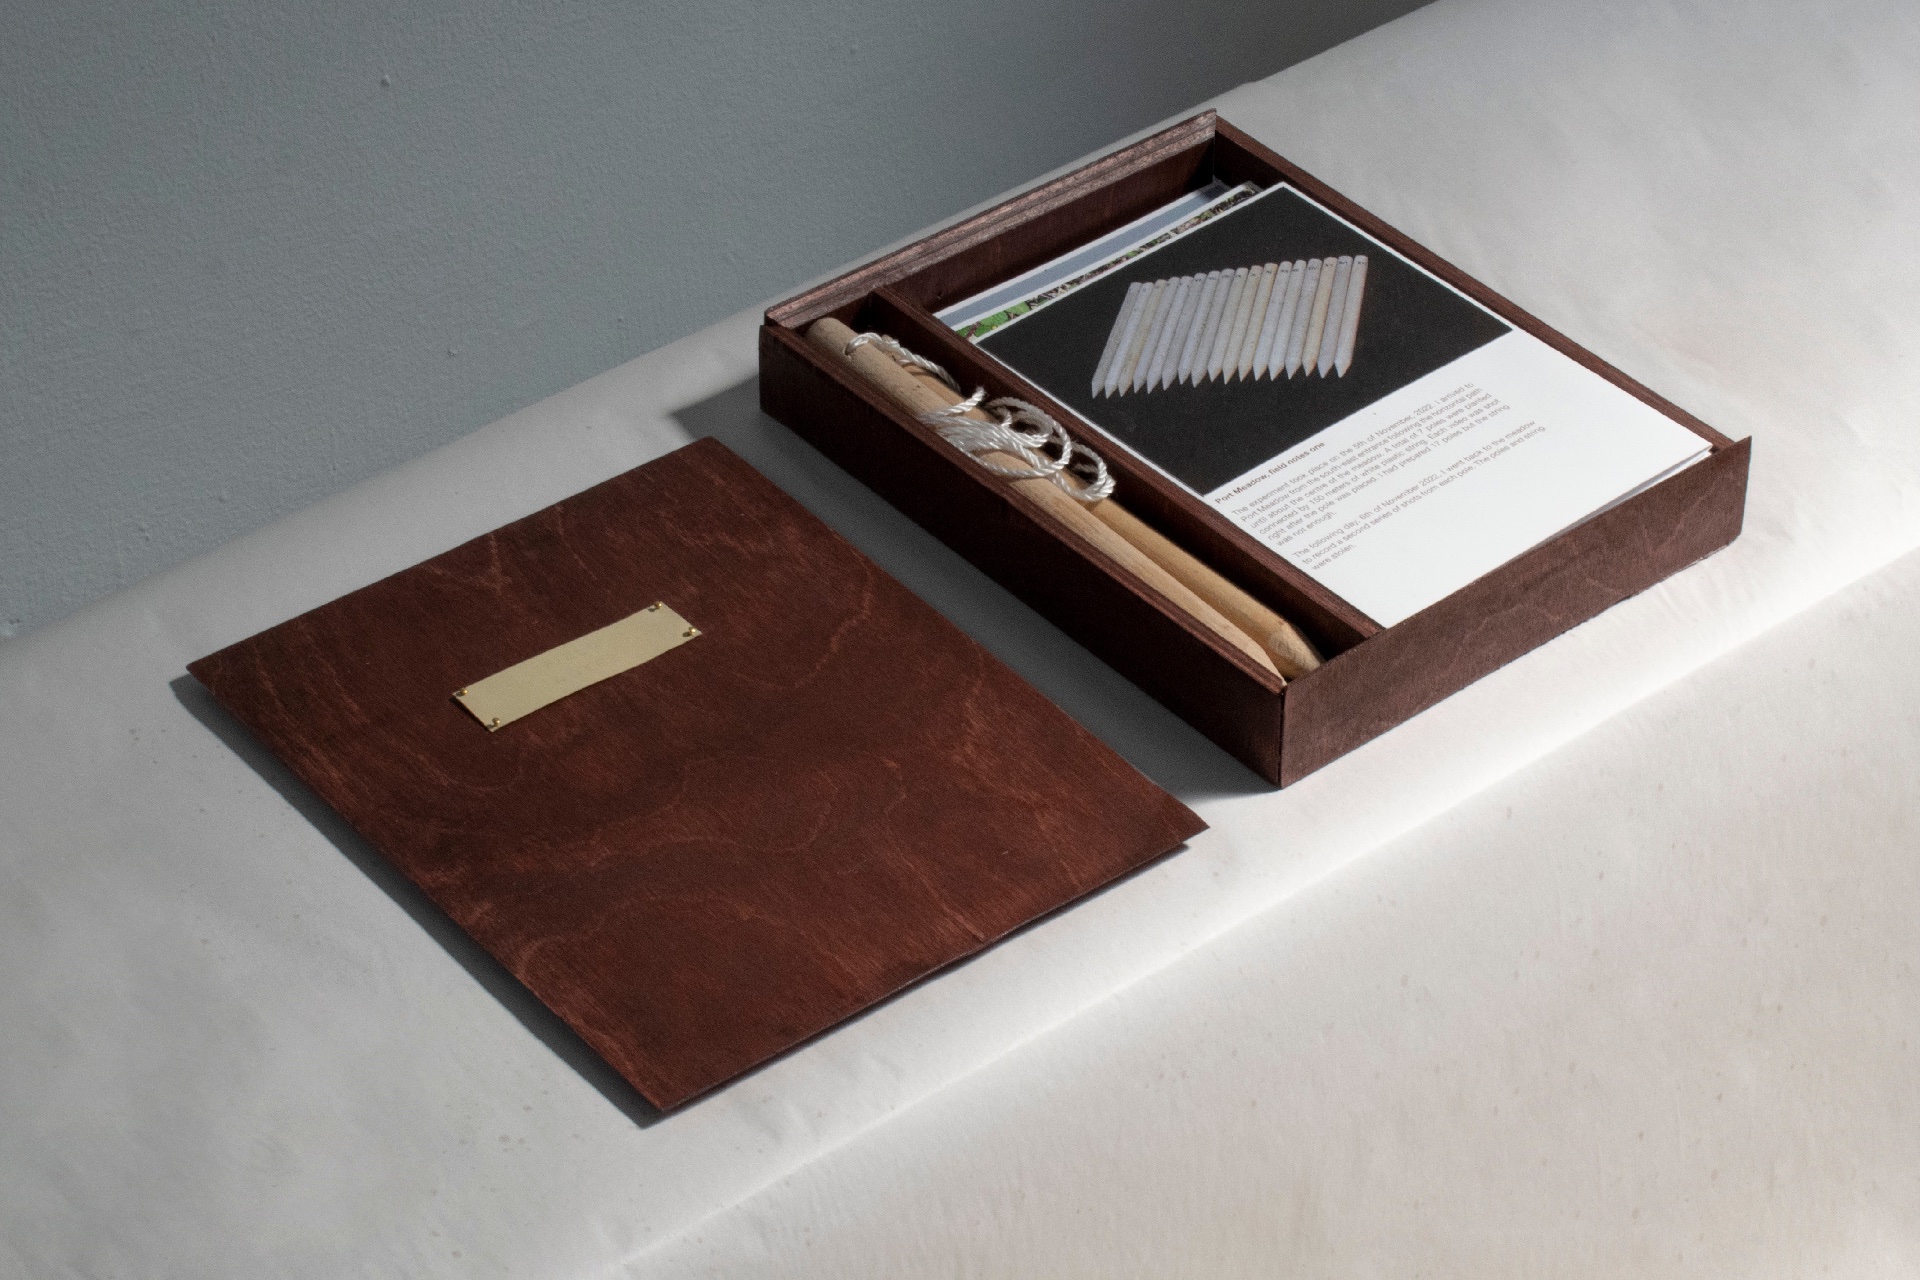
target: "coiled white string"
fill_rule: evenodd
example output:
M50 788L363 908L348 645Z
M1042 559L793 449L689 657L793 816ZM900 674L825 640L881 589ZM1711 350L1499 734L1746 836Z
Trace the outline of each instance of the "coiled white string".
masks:
M890 336L872 331L859 333L847 342L844 353L849 356L859 347L871 343L893 357L897 362L909 367L916 367L935 376L956 393L960 394L959 385L951 375L940 365L911 351Z
M921 421L935 427L941 437L997 475L1018 479L1046 479L1079 501L1092 505L1112 495L1115 484L1099 454L1072 439L1055 418L1029 403L1009 396L987 401L985 389L981 388L948 408L919 415ZM904 366L924 370L959 394L959 385L943 367L913 352L889 336L875 332L858 334L845 345L848 356L861 345L873 344ZM979 456L997 452L1018 456L1027 466L1017 468ZM985 423L965 416L977 408L993 416Z

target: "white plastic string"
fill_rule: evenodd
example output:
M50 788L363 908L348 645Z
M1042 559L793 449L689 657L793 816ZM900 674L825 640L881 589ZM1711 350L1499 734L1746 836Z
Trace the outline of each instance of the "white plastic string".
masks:
M846 343L844 354L850 356L860 346L870 344L877 346L903 365L918 368L935 376L956 393L960 393L959 385L951 375L940 365L911 351L890 336L872 331L859 333Z
M1081 502L1092 504L1111 496L1116 486L1100 455L1073 440L1055 418L1030 403L1008 396L986 402L984 386L950 407L920 415L920 420L936 428L942 438L994 473L1012 479L1046 479ZM904 366L922 369L959 394L959 385L943 367L911 351L889 336L867 331L852 338L844 348L849 356L860 345L872 344ZM980 455L999 452L1019 457L1027 466L1015 468ZM966 416L976 408L991 414L993 420L982 422Z

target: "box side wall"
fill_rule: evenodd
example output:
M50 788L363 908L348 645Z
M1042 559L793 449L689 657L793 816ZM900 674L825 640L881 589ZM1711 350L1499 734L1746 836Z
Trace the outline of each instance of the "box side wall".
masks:
M1741 441L1495 571L1292 683L1286 700L1281 784L1295 781L1522 655L1733 541L1742 527L1751 441Z
M1220 642L1091 547L1067 535L1042 511L900 416L853 375L829 369L799 335L773 324L761 330L761 407L950 547L1263 778L1279 781L1281 690L1269 689L1222 651Z

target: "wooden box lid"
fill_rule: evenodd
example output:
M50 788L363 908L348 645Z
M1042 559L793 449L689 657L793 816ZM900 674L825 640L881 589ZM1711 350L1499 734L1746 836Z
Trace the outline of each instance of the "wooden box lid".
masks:
M1179 845L1205 825L717 441L703 440L189 665L217 699L657 1107L675 1107ZM453 699L452 691L659 601L697 626L700 637L491 733Z

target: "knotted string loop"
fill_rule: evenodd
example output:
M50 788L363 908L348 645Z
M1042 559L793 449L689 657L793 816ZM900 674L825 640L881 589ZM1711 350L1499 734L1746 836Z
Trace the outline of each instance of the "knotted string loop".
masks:
M936 377L956 393L960 395L960 387L953 377L940 365L911 351L890 336L876 332L868 331L856 335L846 343L844 354L850 357L859 346L871 344L878 347L904 366L918 368Z
M1091 505L1111 496L1116 486L1100 455L1073 440L1056 420L1035 405L1007 396L987 401L984 386L950 407L918 415L921 421L936 428L941 437L994 473L1012 479L1045 479L1078 500ZM871 332L856 335L845 347L848 355L859 346L871 343L902 364L934 375L958 394L959 386L941 365L912 352L887 335ZM981 456L994 452L1019 457L1026 466L1012 466ZM966 416L975 409L988 413L991 420L983 422Z

